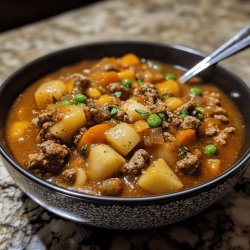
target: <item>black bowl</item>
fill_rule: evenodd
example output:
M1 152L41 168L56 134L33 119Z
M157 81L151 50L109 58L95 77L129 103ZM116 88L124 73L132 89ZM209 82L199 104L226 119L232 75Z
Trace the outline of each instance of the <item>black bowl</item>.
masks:
M135 198L94 196L65 189L38 178L27 171L15 161L7 147L4 134L4 129L8 112L14 100L26 87L39 78L62 67L88 59L99 59L106 56L120 56L131 51L141 57L164 62L187 69L203 59L204 55L192 49L181 46L147 42L124 42L107 42L83 45L55 52L40 58L28 64L9 77L2 85L0 91L0 113L1 139L0 152L5 166L12 177L24 192L39 204L54 213L66 218L93 226L117 229L137 229L157 227L176 222L191 216L206 208L224 196L235 184L243 174L249 164L250 156L250 118L247 104L250 98L250 91L246 84L233 74L219 66L215 66L202 73L203 77L213 82L232 98L234 102L239 108L245 120L246 132L245 139L241 154L237 162L226 171L214 179L189 189L174 193L164 195Z

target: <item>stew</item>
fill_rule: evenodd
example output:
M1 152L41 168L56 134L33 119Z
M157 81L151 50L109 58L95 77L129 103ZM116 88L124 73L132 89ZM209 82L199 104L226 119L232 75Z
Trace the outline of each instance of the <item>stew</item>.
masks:
M40 79L27 88L17 99L10 110L6 126L6 136L8 145L16 160L25 168L41 178L66 188L96 195L121 196L135 197L174 192L200 184L222 173L236 161L242 145L244 134L244 125L240 112L229 98L220 89L197 78L190 80L188 84L180 85L177 78L184 72L168 65L138 58L135 54L127 54L120 58L104 58L99 61L87 61L61 69Z

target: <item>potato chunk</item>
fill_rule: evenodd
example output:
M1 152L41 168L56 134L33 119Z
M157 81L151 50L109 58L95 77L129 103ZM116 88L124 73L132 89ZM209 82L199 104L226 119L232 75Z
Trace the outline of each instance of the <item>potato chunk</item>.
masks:
M172 142L166 142L166 143L154 147L151 152L155 159L156 158L163 158L169 166L174 167L178 158L178 146L176 143Z
M39 109L45 109L48 104L53 103L53 97L57 99L58 100L60 100L62 96L65 92L66 91L66 87L64 83L62 81L58 80L54 80L46 82L39 86L35 93L35 98L36 104Z
M148 168L139 178L137 184L143 189L153 194L161 194L173 192L178 190L182 188L183 186L182 182L180 180L172 170L161 157L151 164Z
M139 110L147 112L150 114L151 113L149 109L144 105L134 100L130 99L125 102L125 103L121 108L132 118L134 122L142 119L146 119L148 117L144 116L143 116L136 112L136 109Z
M85 125L86 121L85 113L84 112L82 108L75 105L71 105L69 106L65 106L59 107L63 114L64 112L64 117L58 122L52 126L50 130L51 134L65 142L70 142L73 136L77 131L78 130Z
M141 139L139 135L137 133L132 127L125 123L120 123L106 132L106 139L110 144L113 148L121 154L125 156L139 143Z
M120 169L125 162L125 159L119 154L110 147L108 145L102 144L92 146L87 160L88 162L88 173L91 180L103 180L107 179L111 177L120 170Z
M8 130L8 134L11 138L16 139L20 138L20 137L24 136L27 129L30 125L31 124L27 121L20 121L13 123L9 128Z
M79 188L81 188L85 186L87 182L87 176L86 171L82 168L78 168L76 171L76 176L74 184L74 187Z

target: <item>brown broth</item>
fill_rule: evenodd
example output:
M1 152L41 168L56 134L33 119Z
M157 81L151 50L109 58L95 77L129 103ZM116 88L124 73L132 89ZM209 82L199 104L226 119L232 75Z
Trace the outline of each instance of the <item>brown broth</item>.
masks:
M63 68L40 79L27 88L16 100L10 110L6 125L6 138L10 149L15 159L25 168L27 168L27 163L28 155L32 153L37 153L39 150L36 139L39 130L30 125L23 137L18 139L12 137L10 128L15 122L22 121L27 121L31 124L31 120L37 115L37 110L34 98L34 93L40 84L45 81L58 78L60 75L68 73L77 72L82 73L83 69L87 69L93 66L95 62L91 61L86 61L75 65ZM224 93L214 86L209 84L202 84L198 87L203 90L215 90L221 94L221 106L228 111L229 122L228 126L232 126L236 128L235 133L229 136L228 143L224 146L220 146L216 157L221 160L221 173L228 169L237 159L242 145L244 134L244 126L241 114L232 101ZM207 158L207 157L203 155L201 159L202 169L198 174L194 175L178 174L179 177L184 185L184 189L194 186L207 181L215 177L215 175L205 169L204 162ZM131 189L129 185L125 183L125 187L121 196L128 196L132 197L145 196L150 195L141 189L134 181L129 181L130 185L134 185L134 188ZM99 192L98 186L98 182L88 182L87 186L79 191L95 194ZM209 138L199 138L199 139L194 147L203 150L204 144L208 144ZM182 75L182 71L167 65L163 64L167 72L171 72L178 76ZM53 181L59 185L70 188L63 180L59 174L58 176L53 178ZM188 90L188 86L182 85L181 88L182 93L186 93Z

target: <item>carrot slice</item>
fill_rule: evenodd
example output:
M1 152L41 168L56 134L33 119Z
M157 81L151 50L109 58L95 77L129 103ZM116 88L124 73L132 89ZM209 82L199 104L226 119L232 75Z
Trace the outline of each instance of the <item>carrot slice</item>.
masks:
M137 133L140 133L148 129L149 127L149 126L145 120L140 120L136 121L133 125L134 128Z
M179 130L176 135L177 140L181 143L179 144L188 145L189 145L193 143L196 139L196 135L195 130L191 129L187 129L185 130Z
M103 74L103 77L101 81L101 86L105 86L109 84L109 83L120 82L120 79L117 72L113 71L109 71L111 72L107 72Z
M104 143L106 142L105 133L108 130L112 127L110 124L102 123L104 124L99 124L92 127L87 130L82 136L79 141L77 146L77 150L80 151L83 145L87 144L88 145L96 143Z

